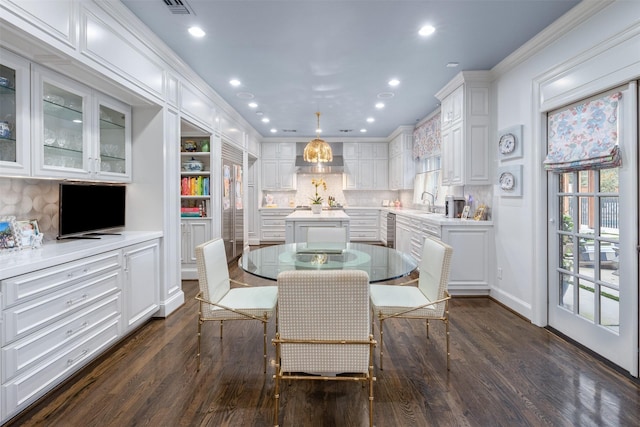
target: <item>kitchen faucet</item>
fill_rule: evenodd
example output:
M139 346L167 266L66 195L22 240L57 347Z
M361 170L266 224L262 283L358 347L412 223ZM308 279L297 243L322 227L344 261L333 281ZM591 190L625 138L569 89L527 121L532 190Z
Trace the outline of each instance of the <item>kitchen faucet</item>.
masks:
M422 196L421 194L421 199L424 203L425 199L426 194L427 195L431 196L431 201L429 204L429 212L434 212L435 198L434 194L431 193L427 191L423 191Z

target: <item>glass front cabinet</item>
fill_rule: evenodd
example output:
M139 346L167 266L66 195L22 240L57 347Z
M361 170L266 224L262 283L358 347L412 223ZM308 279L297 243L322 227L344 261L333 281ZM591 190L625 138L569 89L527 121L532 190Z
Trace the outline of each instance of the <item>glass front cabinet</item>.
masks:
M5 50L0 48L0 175L17 176L29 176L31 172L31 152L29 108L30 85L29 81L30 63L24 59Z
M33 171L34 176L129 182L131 178L131 114L129 106L58 74L34 65L32 75L32 95L34 140L32 145Z

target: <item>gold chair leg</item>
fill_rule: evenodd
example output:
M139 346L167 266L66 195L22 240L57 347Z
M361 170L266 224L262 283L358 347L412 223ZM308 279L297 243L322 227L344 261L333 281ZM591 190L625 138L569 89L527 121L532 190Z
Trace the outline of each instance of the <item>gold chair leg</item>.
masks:
M447 369L449 372L450 368L450 338L449 323L447 318L443 321L445 322L446 338L446 348L447 356L446 354L447 360Z
M380 332L379 330L380 338L380 369L383 370L383 347L384 349L383 340L383 319L380 319Z
M198 320L197 341L197 371L201 370L200 369L200 360L201 354L200 356L201 350L201 331L202 321L199 317Z
M428 340L429 338L429 328L430 324L429 323L429 319L426 319L426 335Z
M263 349L264 369L264 373L266 373L267 361L267 323L266 318L263 322Z
M220 339L224 338L223 337L223 322L221 319L220 324Z

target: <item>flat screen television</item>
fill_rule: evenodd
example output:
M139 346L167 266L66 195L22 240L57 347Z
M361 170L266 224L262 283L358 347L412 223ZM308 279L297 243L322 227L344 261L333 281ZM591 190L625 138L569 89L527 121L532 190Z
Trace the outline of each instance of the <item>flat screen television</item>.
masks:
M58 239L71 238L97 238L101 235L108 234L108 230L114 230L125 226L125 210L126 186L114 184L74 183L66 183L59 184L59 198Z

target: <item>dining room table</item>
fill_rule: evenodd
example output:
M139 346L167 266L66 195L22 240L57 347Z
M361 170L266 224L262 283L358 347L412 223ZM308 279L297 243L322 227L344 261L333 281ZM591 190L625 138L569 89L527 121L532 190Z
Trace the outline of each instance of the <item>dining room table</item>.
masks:
M409 275L417 268L418 263L410 254L404 253L396 249L380 245L351 242L335 244L310 245L306 243L292 243L267 246L248 250L243 253L238 262L239 267L246 272L265 279L276 280L279 273L283 271L292 270L362 270L368 272L370 283L389 281Z

